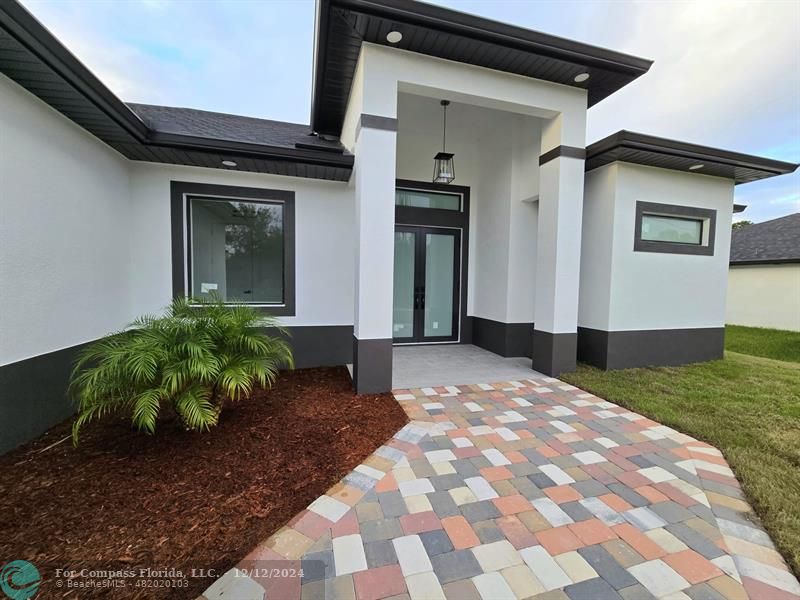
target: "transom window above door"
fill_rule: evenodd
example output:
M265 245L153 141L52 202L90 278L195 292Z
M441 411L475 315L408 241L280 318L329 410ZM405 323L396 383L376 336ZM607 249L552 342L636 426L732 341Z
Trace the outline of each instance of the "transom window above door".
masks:
M405 189L397 189L395 201L396 206L404 206L414 208L424 208L445 210L458 211L462 210L461 202L462 198L460 194L452 194L421 190Z

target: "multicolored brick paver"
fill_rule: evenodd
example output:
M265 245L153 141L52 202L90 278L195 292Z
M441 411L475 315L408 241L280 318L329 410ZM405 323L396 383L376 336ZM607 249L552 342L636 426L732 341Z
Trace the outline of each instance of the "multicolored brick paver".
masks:
M540 598L549 600L610 599L800 599L800 587L758 522L721 453L712 447L551 377L521 381L394 391L412 421L343 480L307 508L206 591L205 599L399 600Z

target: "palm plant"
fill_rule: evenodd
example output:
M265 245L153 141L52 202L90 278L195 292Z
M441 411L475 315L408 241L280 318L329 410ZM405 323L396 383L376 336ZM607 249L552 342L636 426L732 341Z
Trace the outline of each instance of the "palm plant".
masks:
M226 401L234 401L250 393L255 385L271 387L281 367L294 367L291 348L283 339L267 335L259 329L267 327L287 334L273 317L261 315L252 307L241 304L227 305L217 298L207 299L175 299L162 316L145 315L121 331L110 335L90 345L81 352L72 373L70 391L77 405L78 414L73 426L73 442L77 444L81 427L92 420L111 413L128 411L137 430L153 433L163 407L170 407L189 430L204 431L215 425Z

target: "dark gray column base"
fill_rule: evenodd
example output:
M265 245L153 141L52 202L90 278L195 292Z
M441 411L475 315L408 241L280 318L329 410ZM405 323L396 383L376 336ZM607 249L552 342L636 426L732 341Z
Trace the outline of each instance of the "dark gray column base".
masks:
M472 330L472 343L480 347L504 357L532 357L532 340L534 323L505 323L470 315Z
M570 372L576 370L577 344L577 333L551 333L533 329L532 368L544 374L555 377L564 372Z
M724 353L724 327L714 328L619 331L608 331L578 327L578 359L604 369L619 369L652 366L672 366L721 359Z
M392 365L393 339L372 339L360 340L353 336L353 376L354 386L357 394L384 393L392 390Z

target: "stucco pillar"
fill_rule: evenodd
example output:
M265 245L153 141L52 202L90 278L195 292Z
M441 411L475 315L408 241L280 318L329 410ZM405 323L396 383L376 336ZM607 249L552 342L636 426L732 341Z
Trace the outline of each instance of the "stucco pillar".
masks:
M373 393L390 391L392 386L392 330L395 188L396 119L362 114L356 132L354 173L355 213L356 221L354 345L353 350L353 379L357 393Z
M543 130L539 180L539 203L536 270L536 287L534 308L533 369L552 376L575 369L577 350L577 327L585 152L585 123L565 123L563 114L545 123Z

